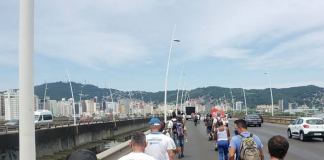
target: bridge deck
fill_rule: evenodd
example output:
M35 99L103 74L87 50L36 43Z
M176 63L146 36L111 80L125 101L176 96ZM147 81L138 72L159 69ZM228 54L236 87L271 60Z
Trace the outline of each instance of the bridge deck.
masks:
M185 157L181 159L190 160L209 159L218 160L219 158L218 152L214 151L214 141L208 141L207 138L205 128L203 122L196 126L195 127L193 121L187 121L188 134L189 138L188 143L185 143L185 151L184 153ZM301 160L310 159L319 160L323 159L324 155L324 142L320 139L315 138L304 142L299 141L297 137L296 138L288 139L290 145L288 154L286 158L288 160ZM261 140L264 146L264 150L265 160L269 160L269 156L266 150L268 139L275 135L280 135L284 137L288 137L286 135L287 125L275 124L267 123L263 123L262 127L248 127L249 132L257 135ZM234 134L233 120L229 120L229 127L231 134Z

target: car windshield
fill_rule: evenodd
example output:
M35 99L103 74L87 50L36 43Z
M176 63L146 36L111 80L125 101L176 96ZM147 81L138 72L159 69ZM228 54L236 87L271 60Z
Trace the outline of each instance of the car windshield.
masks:
M307 122L305 123L310 124L314 124L312 125L320 124L324 124L323 121L324 120L318 119L310 119L305 121Z
M39 115L35 115L35 120L36 122L39 118Z
M249 118L255 119L259 119L260 117L257 115L250 115Z

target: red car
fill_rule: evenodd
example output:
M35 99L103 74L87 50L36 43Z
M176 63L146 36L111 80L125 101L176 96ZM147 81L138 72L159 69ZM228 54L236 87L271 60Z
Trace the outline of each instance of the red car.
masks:
M90 120L90 117L88 116L84 117L83 117L79 120L82 121L86 121Z

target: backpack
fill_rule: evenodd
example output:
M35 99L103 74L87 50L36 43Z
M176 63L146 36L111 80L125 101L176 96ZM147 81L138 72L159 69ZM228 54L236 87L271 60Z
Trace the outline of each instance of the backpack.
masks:
M217 117L216 120L217 120L215 125L216 127L217 129L220 123L221 121L222 123L222 119Z
M176 128L178 137L180 137L184 136L184 133L183 124L178 122L177 124L176 122Z
M213 119L209 117L207 120L207 126L212 126L213 124Z
M240 152L239 159L242 160L261 160L261 157L260 152L257 145L258 144L254 141L253 137L253 133L252 135L251 132L249 137L244 137L242 134L238 135L242 140L240 148Z

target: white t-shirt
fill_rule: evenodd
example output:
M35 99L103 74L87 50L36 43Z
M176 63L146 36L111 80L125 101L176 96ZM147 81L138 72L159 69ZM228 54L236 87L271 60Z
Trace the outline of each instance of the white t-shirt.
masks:
M145 149L145 154L152 156L157 160L164 160L168 159L169 155L168 157L167 150L173 150L173 146L171 140L173 140L169 137L159 132L151 132L146 136L146 140L148 143L147 147Z
M177 148L174 141L170 136L170 133L169 135L169 140L171 143L173 149L171 150L176 150ZM167 159L165 160L169 160L169 156L167 152L166 153ZM167 134L168 134L168 133L167 132Z
M129 153L129 154L118 159L119 160L156 160L155 158L144 153L136 153L133 152Z
M169 120L167 128L169 129L173 127L173 121L171 120Z

